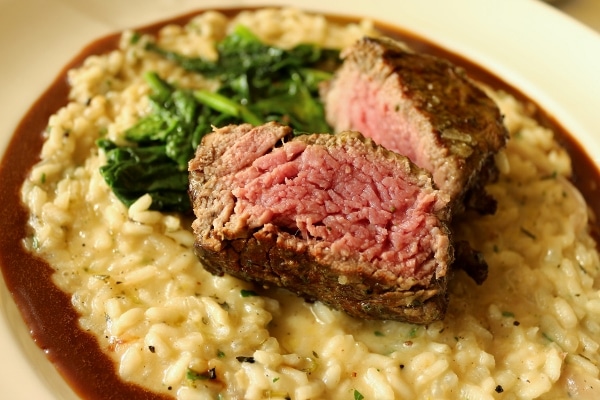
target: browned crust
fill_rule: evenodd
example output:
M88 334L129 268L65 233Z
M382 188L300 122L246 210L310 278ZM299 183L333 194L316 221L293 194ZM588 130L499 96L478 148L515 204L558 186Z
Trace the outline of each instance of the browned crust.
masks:
M425 286L414 284L410 290L402 289L402 285L394 285L361 273L360 266L356 266L354 274L342 274L330 265L325 265L314 258L306 246L298 246L297 240L287 233L279 231L271 225L256 232L250 238L225 241L224 246L220 251L212 251L202 241L196 242L195 249L197 255L207 270L216 275L230 274L244 280L254 282L264 287L274 286L283 287L310 301L318 300L334 308L342 310L354 317L365 319L380 319L399 320L412 323L426 324L443 318L448 304L446 275L434 278Z

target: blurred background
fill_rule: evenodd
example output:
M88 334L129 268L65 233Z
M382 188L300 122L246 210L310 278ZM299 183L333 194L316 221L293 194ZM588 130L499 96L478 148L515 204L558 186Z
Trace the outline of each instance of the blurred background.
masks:
M570 15L600 33L600 0L547 0L547 2L553 4L558 9Z

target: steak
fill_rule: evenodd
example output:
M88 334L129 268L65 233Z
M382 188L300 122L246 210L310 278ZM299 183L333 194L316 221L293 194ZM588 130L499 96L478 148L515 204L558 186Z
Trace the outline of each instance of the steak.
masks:
M346 131L335 134L293 135L291 128L271 122L255 128L249 124L226 126L206 135L189 164L190 180L189 192L194 211L195 252L207 270L216 275L228 274L266 286L284 287L310 301L319 300L352 316L367 319L388 319L424 324L443 318L447 305L447 282L454 251L446 221L449 214L447 194L435 188L430 174L404 156L388 150L355 131Z
M493 157L505 144L508 134L498 107L483 91L466 76L464 70L443 59L424 54L415 53L389 38L373 38L365 37L342 53L344 61L332 80L323 85L321 93L325 106L327 119L335 131L356 130L388 149L409 157L414 163L430 172L436 185L450 196L450 207L454 215L468 207L484 213L495 212L495 201L485 194L483 186L497 176Z

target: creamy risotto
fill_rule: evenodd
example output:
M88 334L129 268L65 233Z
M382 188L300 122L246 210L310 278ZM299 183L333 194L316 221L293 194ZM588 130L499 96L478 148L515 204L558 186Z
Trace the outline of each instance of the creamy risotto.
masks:
M282 290L261 290L229 276L215 277L205 271L194 256L190 221L178 215L148 210L152 199L145 194L128 209L112 195L98 170L106 161L94 143L100 136L122 143L121 133L149 112L148 87L141 75L151 70L186 88L213 88L214 84L144 50L144 42L155 40L162 46L192 56L215 57L214 42L222 38L236 22L246 24L264 41L286 47L307 41L342 48L374 28L367 22L338 27L321 17L290 10L262 10L240 14L233 23L217 12L206 12L192 19L186 26L165 26L155 38L143 36L139 41L131 40L133 32L124 32L119 49L107 54L88 58L82 66L69 72L70 102L50 118L41 157L22 188L22 196L31 213L30 223L35 235L28 245L55 267L54 282L72 297L72 305L81 314L80 327L95 334L101 347L111 356L122 379L180 399L434 399L449 398L465 399L600 398L600 295L596 283L600 261L589 232L587 208L580 194L569 182L570 160L548 129L539 126L509 94L489 91L504 113L512 137L507 149L496 157L501 179L487 189L498 201L498 212L492 216L470 216L456 226L458 238L465 238L484 253L490 268L489 279L480 287L459 270L451 283L449 312L444 320L425 326L386 321L360 321L318 303L308 303Z

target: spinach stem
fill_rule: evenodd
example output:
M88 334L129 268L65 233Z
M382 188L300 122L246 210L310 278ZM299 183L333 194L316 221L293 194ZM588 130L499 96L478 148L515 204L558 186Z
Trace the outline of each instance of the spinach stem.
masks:
M206 91L207 90L196 90L194 93L194 97L201 103L215 110L228 115L239 118L246 122L256 126L262 124L263 122L260 118L245 107L218 93Z
M165 81L160 78L156 72L152 71L149 71L144 74L144 78L155 94L161 101L165 101L167 99L171 96L172 88Z

